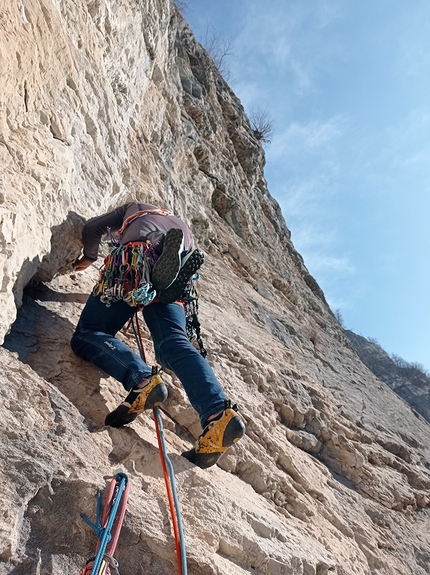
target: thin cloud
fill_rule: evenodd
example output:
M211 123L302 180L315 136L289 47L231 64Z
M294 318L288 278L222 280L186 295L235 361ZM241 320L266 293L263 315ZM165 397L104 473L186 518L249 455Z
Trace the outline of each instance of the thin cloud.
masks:
M299 178L297 182L289 178L285 175L285 183L281 186L275 186L277 198L281 198L281 205L283 213L290 223L293 218L295 223L300 225L305 220L316 219L319 221L324 221L326 214L325 204L328 198L332 197L336 192L334 186L330 186L331 175L320 173L313 175L308 175L307 179Z
M415 5L409 4L406 11L402 11L401 16L394 19L387 31L390 38L396 38L395 51L393 61L393 68L399 74L408 76L411 78L428 78L430 71L430 38L428 32L428 22L430 15L430 6L428 2L420 2Z
M429 1L366 3L323 0L311 3L300 0L273 0L269 3L253 0L220 1L190 0L207 17L208 12L216 14L218 27L235 40L234 56L230 61L234 89L247 111L259 107L267 109L274 121L275 132L266 151L265 175L271 192L280 203L295 246L302 255L310 272L316 277L333 309L340 308L350 326L385 339L385 349L406 350L410 357L429 364L424 293L430 280L428 265L429 227L425 217L429 213L430 183L430 108L428 100L430 71ZM392 319L396 315L397 327L393 329ZM395 260L382 258L395 253Z
M289 86L289 91L299 95L313 90L321 59L327 60L327 54L321 53L321 34L326 34L326 28L340 17L341 13L338 0L328 0L315 7L297 0L286 3L282 1L273 1L270 11L264 4L256 0L249 0L246 6L245 18L240 32L235 38L235 62L232 62L232 75L241 84L244 77L259 82L260 93L264 93L266 85L261 77L263 69L269 75L278 77L280 85L287 82ZM334 48L333 43L324 42L325 52L331 52ZM259 78L255 78L255 72L258 68Z
M278 134L276 132L273 139L274 151L270 153L276 160L279 156L290 155L300 155L304 153L308 154L325 153L345 134L347 123L346 118L340 114L324 121L316 120L306 124L294 122L289 125L284 131Z
M348 273L346 274L351 274L355 273L355 269L348 258L340 256L326 255L317 252L315 253L308 253L306 261L315 274L316 272L319 277L328 273L332 274L334 272L338 275Z
M300 246L300 252L305 258L306 264L312 271L320 276L327 273L346 274L352 274L356 271L354 266L346 256L333 253L338 242L337 231L334 229L323 231L313 225L301 227L293 237L294 244Z
M427 107L426 109L417 109L411 110L405 118L394 127L391 138L393 158L392 161L393 165L403 167L409 165L413 165L422 164L423 171L428 172L430 145L429 135L430 131L430 111Z
M317 19L317 23L318 27L322 29L326 27L343 18L345 14L345 6L336 0L321 0L317 3L315 12Z
M355 138L355 156L354 161L350 163L350 176L361 179L366 185L368 192L375 196L392 196L395 190L399 190L399 181L409 187L409 194L415 195L420 190L424 190L427 194L430 183L430 165L429 161L430 153L430 109L428 105L405 112L403 116L396 118L389 126L385 126L374 132Z

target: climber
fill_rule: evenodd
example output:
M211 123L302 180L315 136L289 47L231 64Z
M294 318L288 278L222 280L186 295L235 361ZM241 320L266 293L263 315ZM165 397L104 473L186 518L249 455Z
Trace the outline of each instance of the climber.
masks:
M133 421L140 413L166 400L168 391L160 376L124 343L114 336L130 319L136 311L142 309L144 319L152 337L156 359L164 367L173 371L181 382L192 405L199 415L203 431L193 448L181 455L202 468L213 466L225 450L245 434L245 424L226 396L211 367L187 338L185 311L179 300L189 280L203 262L203 253L194 248L194 239L188 226L172 213L152 205L134 202L123 205L108 213L88 220L83 229L83 253L74 263L74 271L83 271L97 259L99 246L103 235L109 233L112 242L117 244L110 252L100 273L100 278L84 308L71 341L71 346L75 354L92 363L120 382L129 393L121 404L106 416L105 424L114 427L121 427ZM116 239L111 232L117 232Z

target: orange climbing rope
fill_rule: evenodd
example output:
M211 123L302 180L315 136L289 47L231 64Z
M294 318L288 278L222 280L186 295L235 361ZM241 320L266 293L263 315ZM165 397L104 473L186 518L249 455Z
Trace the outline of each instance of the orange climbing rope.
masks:
M172 520L178 566L179 575L187 575L186 555L181 518L174 480L173 468L170 461L167 456L164 441L160 411L156 406L153 409L161 462L163 470L163 472Z
M159 408L154 406L153 411L155 424L160 456L172 520L178 566L179 575L187 575L186 552L184 535L183 531L181 513L176 489L176 485L173 466L167 454L164 438L162 421ZM132 325L139 351L141 357L146 364L146 359L137 314L132 317Z

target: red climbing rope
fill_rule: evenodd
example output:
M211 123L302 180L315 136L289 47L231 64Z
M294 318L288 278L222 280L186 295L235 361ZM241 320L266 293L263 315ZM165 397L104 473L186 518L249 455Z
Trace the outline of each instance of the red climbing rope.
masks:
M131 320L133 329L136 323L136 338L140 353L141 357L145 363L147 363L143 344L142 339L139 322L138 320L137 313L135 313Z

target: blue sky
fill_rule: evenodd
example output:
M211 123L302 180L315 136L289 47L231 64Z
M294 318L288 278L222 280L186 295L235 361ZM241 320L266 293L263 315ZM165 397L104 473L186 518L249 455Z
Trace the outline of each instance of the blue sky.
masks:
M276 130L267 149L265 174L270 192L279 202L294 244L323 290L332 309L340 311L346 327L363 336L375 338L386 351L430 369L430 265L430 0L273 0L264 3L259 0L188 0L184 15L199 41L203 43L213 34L219 34L220 40L233 43L232 54L224 59L229 71L228 81L249 115L256 109L268 110Z

